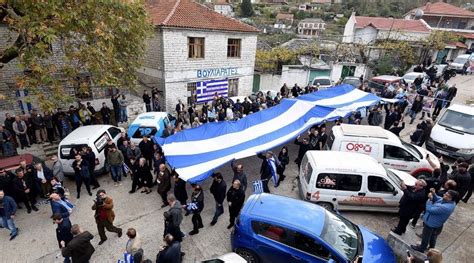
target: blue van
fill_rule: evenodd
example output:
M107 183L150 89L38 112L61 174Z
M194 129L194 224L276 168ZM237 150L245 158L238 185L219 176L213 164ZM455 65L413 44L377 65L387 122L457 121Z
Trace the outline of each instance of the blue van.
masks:
M281 196L262 193L250 196L242 209L231 235L232 250L250 262L270 262L274 263L303 262L336 262L340 263L347 262L396 263L395 258L391 249L383 238L360 226L355 225L348 220L315 204Z

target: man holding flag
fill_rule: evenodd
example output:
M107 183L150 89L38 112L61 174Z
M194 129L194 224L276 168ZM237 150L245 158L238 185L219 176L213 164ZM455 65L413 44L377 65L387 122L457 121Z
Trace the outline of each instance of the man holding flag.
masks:
M268 150L264 156L262 153L257 154L257 157L261 158L262 162L260 170L261 180L263 184L263 191L266 193L270 193L268 186L268 183L271 178L272 180L275 188L278 186L279 176L277 172L277 166L279 166L279 162L277 158L275 158L273 152L269 151Z

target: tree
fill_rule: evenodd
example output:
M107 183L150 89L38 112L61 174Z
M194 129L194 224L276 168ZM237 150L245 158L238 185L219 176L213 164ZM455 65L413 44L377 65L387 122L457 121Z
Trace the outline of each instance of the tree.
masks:
M140 67L145 50L145 42L152 31L152 26L148 24L147 15L143 1L114 1L102 0L68 1L0 0L0 22L6 24L11 32L15 34L16 39L11 41L11 45L0 51L0 69L5 64L17 58L20 68L26 73L16 79L18 88L25 88L32 94L36 95L41 108L45 110L54 108L71 99L65 91L65 87L75 87L81 92L88 92L89 88L84 79L88 79L96 86L135 87L136 75L136 70Z
M257 50L256 55L256 69L261 71L270 73L275 74L281 74L282 66L285 65L297 63L296 62L300 51L296 51L281 47L277 47L270 50Z
M427 39L423 41L422 46L423 46L420 58L420 61L425 61L429 58L430 58L432 52L435 51L443 50L446 46L448 44L454 42L459 41L460 38L459 35L453 32L447 31L435 30L430 33L430 34Z
M385 41L378 43L376 47L382 50L383 56L392 59L392 66L397 73L402 74L412 65L415 63L415 51L411 44L407 41L399 40L395 41L389 40L385 40Z
M243 0L241 5L240 8L240 13L242 17L250 17L254 14L252 5L251 0Z

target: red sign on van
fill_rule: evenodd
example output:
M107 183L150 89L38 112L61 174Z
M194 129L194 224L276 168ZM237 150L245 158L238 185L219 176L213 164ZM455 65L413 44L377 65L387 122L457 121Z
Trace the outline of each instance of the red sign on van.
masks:
M371 145L367 144L353 143L347 143L346 145L346 149L349 151L362 152L369 153L373 150L372 149Z

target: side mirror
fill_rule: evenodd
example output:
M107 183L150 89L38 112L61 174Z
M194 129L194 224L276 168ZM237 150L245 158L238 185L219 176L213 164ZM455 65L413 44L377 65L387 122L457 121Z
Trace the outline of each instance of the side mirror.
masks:
M398 191L396 190L393 191L393 196L396 196L398 193Z

